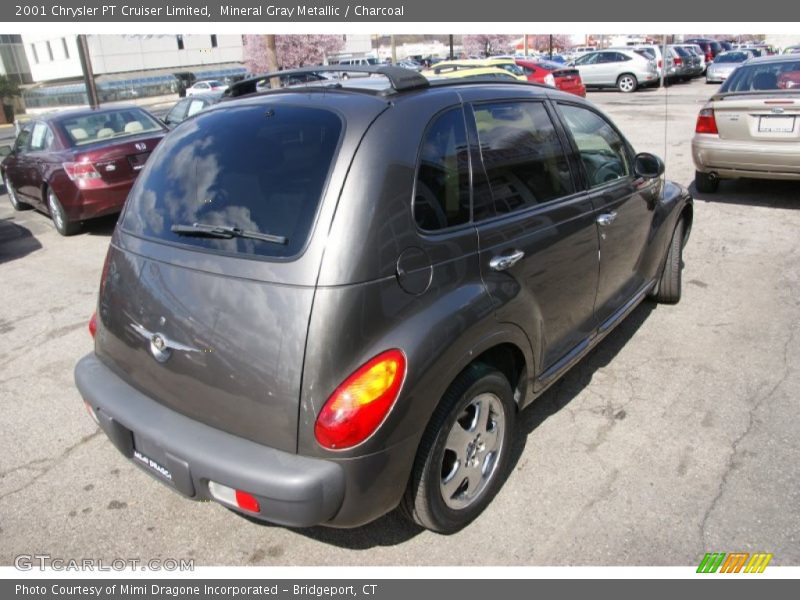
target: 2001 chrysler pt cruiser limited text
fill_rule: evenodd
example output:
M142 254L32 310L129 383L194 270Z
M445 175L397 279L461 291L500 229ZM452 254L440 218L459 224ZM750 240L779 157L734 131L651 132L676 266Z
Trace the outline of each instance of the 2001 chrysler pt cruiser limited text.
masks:
M618 129L588 101L545 86L490 80L432 80L398 67L357 67L374 76L345 81L328 80L259 94L255 78L234 84L225 101L184 121L160 143L134 186L111 241L102 274L97 311L90 323L96 349L76 366L76 382L89 411L118 449L151 475L189 498L213 500L252 517L290 526L358 527L396 508L425 528L444 533L457 531L479 515L502 485L509 463L516 416L647 297L672 304L681 298L682 251L692 224L692 199L686 190L663 179L664 164L652 154L636 154Z

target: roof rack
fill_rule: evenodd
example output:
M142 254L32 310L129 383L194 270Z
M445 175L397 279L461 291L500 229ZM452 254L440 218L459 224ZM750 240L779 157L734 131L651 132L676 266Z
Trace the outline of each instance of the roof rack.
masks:
M280 77L313 73L335 72L342 73L364 73L384 76L388 79L392 89L397 92L424 88L429 86L429 80L413 70L394 66L358 66L336 65L334 66L313 66L267 73L245 79L234 83L226 90L225 95L229 97L236 97L256 93L258 82L275 77Z

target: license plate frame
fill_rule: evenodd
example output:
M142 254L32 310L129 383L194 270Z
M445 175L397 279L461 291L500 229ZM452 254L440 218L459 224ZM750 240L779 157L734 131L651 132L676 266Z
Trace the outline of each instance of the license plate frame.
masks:
M777 116L768 115L770 116L760 116L758 129L759 133L793 133L795 126L795 121L796 117L792 115L788 116L781 115Z

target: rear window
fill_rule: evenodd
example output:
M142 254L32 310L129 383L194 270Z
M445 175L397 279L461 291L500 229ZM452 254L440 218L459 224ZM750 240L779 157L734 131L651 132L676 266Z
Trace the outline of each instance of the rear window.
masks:
M744 52L727 52L717 56L714 62L717 63L736 63L743 62L749 59L750 55Z
M282 105L271 106L259 105L228 105L224 109L201 112L174 130L156 149L130 195L121 226L126 232L168 242L224 252L271 257L290 257L301 251L309 234L342 131L342 120L330 110ZM206 235L181 235L172 229L193 227L195 223L204 226L232 227L247 233L285 238L282 243L246 236L223 237Z
M61 118L58 123L64 132L71 145L76 146L160 131L164 129L162 125L146 112L136 108L127 108L113 111L94 112L84 115Z
M745 64L735 70L720 89L720 93L737 92L792 90L796 92L800 89L800 58L796 59L773 63Z

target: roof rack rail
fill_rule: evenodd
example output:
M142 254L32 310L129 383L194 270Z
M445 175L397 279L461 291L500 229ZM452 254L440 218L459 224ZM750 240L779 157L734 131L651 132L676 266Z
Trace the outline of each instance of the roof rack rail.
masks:
M358 66L337 65L333 66L313 66L267 73L245 79L234 83L225 91L225 95L231 97L237 97L257 92L257 82L276 77L316 73L332 72L346 73L363 73L381 75L388 79L392 89L399 92L428 87L429 83L427 78L412 70L394 66Z

